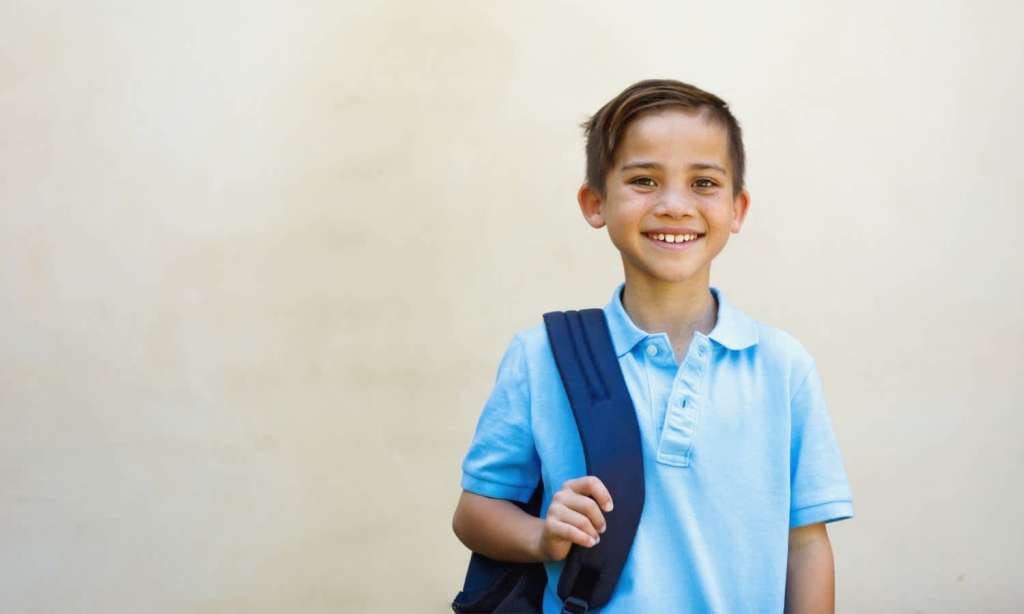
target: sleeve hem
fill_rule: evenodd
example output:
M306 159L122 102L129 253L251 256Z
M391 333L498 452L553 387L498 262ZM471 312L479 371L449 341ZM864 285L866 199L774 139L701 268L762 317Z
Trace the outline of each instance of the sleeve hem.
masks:
M790 511L790 529L811 524L832 522L852 518L854 514L851 500L835 500L803 507Z
M500 499L508 499L525 503L529 501L537 486L519 486L504 484L482 479L463 471L461 485L463 489L483 496Z

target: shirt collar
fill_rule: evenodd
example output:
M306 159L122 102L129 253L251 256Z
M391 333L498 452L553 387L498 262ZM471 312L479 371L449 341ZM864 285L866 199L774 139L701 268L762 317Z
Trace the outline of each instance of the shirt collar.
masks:
M732 304L720 289L710 285L709 290L717 298L718 308L716 324L707 337L729 349L740 350L758 343L759 336L756 321ZM621 294L625 284L621 282L616 288L610 300L604 309L615 351L618 357L630 352L635 345L647 337L649 334L636 326L622 305Z

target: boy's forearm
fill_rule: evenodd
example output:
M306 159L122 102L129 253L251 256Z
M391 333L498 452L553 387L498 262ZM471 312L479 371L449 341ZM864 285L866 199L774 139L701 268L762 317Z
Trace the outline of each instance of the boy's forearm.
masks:
M785 614L833 614L835 610L834 601L834 561L830 542L826 536L822 539L815 539L796 545L791 540L787 568L787 577L785 599Z
M545 521L525 512L510 501L490 498L463 491L453 519L453 529L461 542L471 550L496 560L511 562L535 562L543 560L540 550L540 539Z

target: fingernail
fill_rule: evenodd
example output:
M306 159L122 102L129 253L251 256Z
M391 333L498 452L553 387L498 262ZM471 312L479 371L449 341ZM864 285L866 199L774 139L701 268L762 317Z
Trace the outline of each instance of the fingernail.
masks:
M605 507L605 511L607 511L609 512L613 510L613 503L609 501Z
M592 546L595 545L600 542L600 538L599 537L597 538L591 538L591 544Z
M602 533L603 534L606 530L607 526L605 525L606 526L602 526L601 530L600 528L600 533Z

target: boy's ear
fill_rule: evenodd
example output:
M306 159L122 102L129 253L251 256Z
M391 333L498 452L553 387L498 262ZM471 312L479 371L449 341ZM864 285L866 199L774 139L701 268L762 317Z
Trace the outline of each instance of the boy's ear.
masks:
M577 195L579 206L584 217L593 228L598 229L605 225L602 210L603 198L585 182L580 188Z
M734 198L733 209L733 218L731 228L731 233L738 233L740 230L749 208L750 202L750 196L748 190L744 190Z

